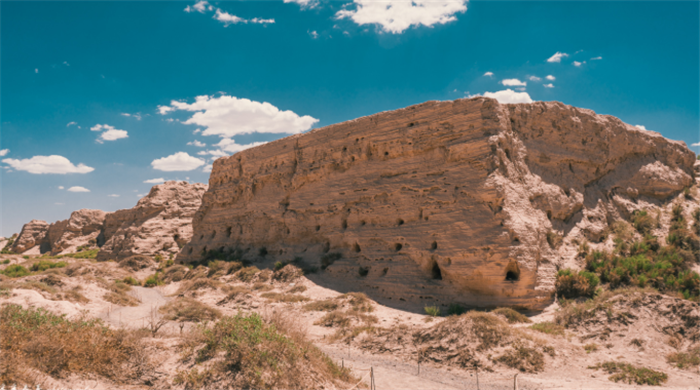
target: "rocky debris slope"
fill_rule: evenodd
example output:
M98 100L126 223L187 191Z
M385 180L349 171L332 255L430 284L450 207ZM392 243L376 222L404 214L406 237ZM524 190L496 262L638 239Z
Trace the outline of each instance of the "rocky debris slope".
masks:
M83 209L72 213L70 218L50 224L44 221L34 220L24 225L11 250L16 253L35 254L51 253L53 255L78 252L78 247L99 247L98 259L120 259L135 255L175 254L192 236L191 220L195 212L200 207L202 195L208 186L199 183L191 184L184 182L169 181L163 184L154 186L148 195L140 200L134 208L109 213L99 210Z
M201 204L202 196L208 187L202 183L189 184L185 182L170 181L160 185L154 186L146 197L142 198L134 208L116 211L107 215L104 225L104 234L106 241L98 254L98 260L115 259L121 259L135 255L175 254L192 238L192 218Z
M411 302L417 307L458 303L470 306L514 306L541 308L551 301L557 266L577 256L571 243L580 238L599 241L609 224L643 206L658 204L693 183L695 156L683 142L669 141L657 133L637 129L615 118L555 102L503 105L492 99L478 98L444 102L431 102L342 123L272 142L216 161L200 208L193 220L194 236L177 258L186 261L200 260L211 250L243 253L247 260L288 261L295 259L323 269L317 281L341 290L362 291L387 303ZM568 240L564 250L551 244L555 236Z

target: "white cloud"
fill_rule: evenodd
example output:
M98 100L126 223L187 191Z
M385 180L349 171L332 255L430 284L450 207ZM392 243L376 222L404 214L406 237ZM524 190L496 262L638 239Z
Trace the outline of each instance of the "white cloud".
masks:
M3 159L2 162L8 164L17 170L24 171L34 174L56 174L79 173L83 174L91 172L95 169L81 163L76 166L70 162L67 158L57 155L51 155L49 156L35 156L29 159L24 159L20 160L14 159Z
M38 73L39 72L38 69L39 68L35 69L35 73Z
M189 145L199 147L205 147L206 145L206 144L201 142L197 140L193 140L195 141L189 142L186 144Z
M207 6L211 7L207 1L197 1L191 8L190 6L186 7L185 12L189 12L196 11L202 13L203 13L207 10Z
M127 138L128 138L128 134L127 131L123 130L112 129L102 133L100 137L102 140L107 141L113 141L118 139Z
M700 142L695 143L691 144L691 147L700 147Z
M264 24L268 24L275 23L275 19L267 19L255 18L248 20L239 17L235 15L230 14L218 8L213 18L223 23L226 27L231 24L246 23Z
M209 150L205 151L201 151L196 154L204 156L207 155L211 155L215 157L216 158L228 156L229 155L225 152L221 150Z
M69 122L66 126L66 127L70 127L72 125L77 125L77 122L73 121Z
M72 192L90 192L90 190L84 187L78 186L75 186L68 188L67 191Z
M308 8L309 9L316 7L319 3L318 0L284 0L284 3L296 3L300 5L302 9Z
M117 198L115 197L120 197L120 195L116 194L109 194L108 197L113 197Z
M483 77L484 76L491 77L494 75L493 73L489 71L489 72L484 73Z
M58 186L59 191L60 190L63 190L64 188L64 186Z
M544 87L547 88L554 88L554 85L551 83L547 84L543 84Z
M205 164L205 160L191 156L185 152L179 152L172 155L158 159L152 161L151 165L154 169L164 171L191 171Z
M202 172L203 172L207 173L212 171L213 167L213 165L211 164L207 164L209 165L204 166L202 170Z
M254 18L249 20L251 23L260 24L271 24L275 23L275 20L273 19L266 19L258 18Z
M228 138L224 138L218 143L214 145L218 147L222 150L229 153L233 154L250 148L262 145L268 142L255 142L248 144L240 145L242 144L238 144L233 140Z
M525 86L527 85L526 82L523 82L517 79L505 79L500 82L505 86Z
M573 61L573 65L578 67L582 65L582 63L578 61Z
M530 75L529 80L537 82L542 80L540 79L542 78L535 76L531 76Z
M261 103L247 99L241 99L231 96L223 95L219 97L205 96L196 97L195 102L191 104L185 102L171 101L171 106L159 106L159 111L163 114L177 110L195 112L190 118L182 123L198 125L204 127L203 135L218 135L224 137L231 137L236 135L256 132L263 133L300 133L310 128L319 120L307 115L300 116L291 111L281 111L270 103L265 102Z
M554 63L560 63L562 58L562 57L566 57L570 56L566 53L556 52L555 54L548 59L547 58L547 62Z
M547 78L545 79L552 81L556 80L556 79L553 75L549 75L545 77Z
M140 113L133 114L127 113L121 113L122 116L131 117L136 118L134 119L141 120L142 118L142 117Z
M311 36L312 39L317 39L319 35L316 31L312 31L310 32L307 33Z
M456 20L455 14L467 11L467 0L386 0L381 2L374 0L354 0L355 9L342 9L335 14L338 19L348 18L359 25L374 24L379 25L384 32L400 34L410 27L422 25L428 27L438 24L444 24Z
M164 178L154 178L156 179L152 179L143 181L143 183L154 184L158 184L166 182Z
M602 56L598 56L598 57L591 58L590 60L601 60L603 59Z
M483 96L496 99L500 103L504 104L525 103L532 103L532 100L527 92L517 92L510 89L494 92L484 92Z
M196 134L201 133L201 129L197 128L199 129L194 130L193 133L194 134Z
M8 154L10 150L8 149L3 149L1 150L0 151L0 157L4 156Z
M636 128L643 130L649 130L643 125L635 125Z

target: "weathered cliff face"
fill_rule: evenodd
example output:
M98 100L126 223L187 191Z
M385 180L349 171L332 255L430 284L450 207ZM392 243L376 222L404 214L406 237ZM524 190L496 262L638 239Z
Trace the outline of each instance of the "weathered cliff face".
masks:
M49 227L50 226L46 221L38 220L31 220L30 222L24 225L19 235L15 241L11 249L15 253L23 253L32 249L37 253L40 252L42 244L48 242L47 238ZM44 248L44 252L48 251L49 249Z
M53 223L49 228L48 236L50 244L50 250L53 255L61 253L73 253L77 251L77 247L82 246L88 246L97 247L103 243L101 235L105 218L107 213L100 210L81 209L72 213L70 219Z
M208 186L200 183L191 184L184 182L169 181L163 184L154 186L148 195L140 200L134 208L116 211L107 215L104 224L104 236L106 241L98 254L98 260L115 259L120 259L134 255L176 254L192 238L192 218L200 206L202 197Z
M337 289L365 291L377 299L444 305L455 302L473 306L504 305L541 308L551 300L556 268L568 255L552 249L546 240L549 232L595 235L620 213L629 212L636 202L655 202L679 191L692 182L694 155L683 143L666 140L655 132L641 131L615 118L553 102L501 106L493 99L477 98L447 102L432 102L354 120L279 140L216 161L200 208L193 220L194 236L177 257L185 261L199 260L207 250L242 251L249 260L282 261L298 258L326 269L314 278Z

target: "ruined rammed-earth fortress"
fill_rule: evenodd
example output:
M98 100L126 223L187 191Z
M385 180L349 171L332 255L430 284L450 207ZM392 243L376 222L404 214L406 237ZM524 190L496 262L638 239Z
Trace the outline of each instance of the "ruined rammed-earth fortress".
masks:
M185 262L200 261L208 251L235 252L251 262L270 265L275 262L297 261L320 270L310 277L323 286L344 291L364 291L373 298L395 305L456 303L481 307L508 306L540 310L552 301L557 268L576 264L576 249L581 242L600 243L612 221L629 218L635 210L657 205L691 185L694 179L695 155L684 143L665 139L661 135L625 124L617 118L551 101L528 104L500 104L495 100L483 97L441 102L433 101L390 112L385 112L292 136L216 160L207 186L171 182L156 187L139 204L143 210L150 197L167 189L176 197L161 200L158 207L140 213L123 210L107 214L102 231L104 243L99 259L117 258L135 254L177 253L176 259ZM179 192L202 195L182 207ZM564 238L561 246L551 245L554 236ZM168 225L169 218L178 218L177 228ZM150 224L149 237L145 238L143 226ZM185 213L173 212L174 208L192 210Z

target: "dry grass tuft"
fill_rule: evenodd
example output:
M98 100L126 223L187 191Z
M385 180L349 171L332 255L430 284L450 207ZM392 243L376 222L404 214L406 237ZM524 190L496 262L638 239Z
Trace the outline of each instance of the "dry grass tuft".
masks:
M215 320L221 317L221 312L218 310L191 298L181 297L169 302L165 305L159 308L160 313L164 315L165 319L170 321L189 322L199 322Z
M287 303L291 303L304 302L311 300L310 299L301 295L269 292L270 293L265 293L261 294L261 297L277 302Z
M323 311L330 312L336 310L339 306L334 299L325 299L327 300L315 301L304 305L304 310L311 311Z
M532 323L532 321L526 316L510 308L498 308L494 310L493 309L492 313L504 316L510 324L517 323Z
M252 286L253 290L260 291L269 291L275 289L273 288L275 287L268 283L257 282Z
M544 355L540 352L533 348L525 346L521 344L515 344L502 355L495 360L506 365L524 372L532 373L542 371L544 368Z
M0 347L3 357L0 361L0 383L14 383L35 386L36 376L29 373L35 370L56 378L65 378L72 374L95 375L120 383L143 383L142 378L152 373L153 366L149 361L143 344L135 333L124 330L113 330L103 325L101 321L82 317L72 320L51 313L43 309L28 308L24 309L18 305L5 305L0 308Z
M307 290L306 286L302 285L296 285L288 290L287 292L290 293L302 293L306 291Z
M295 280L304 275L303 270L296 266L291 264L287 264L280 269L276 270L273 275L273 279L278 281L285 282L290 282Z
M243 268L236 273L237 278L243 282L250 282L261 272L258 268L254 266L249 266L251 267L247 267Z
M608 361L609 362L599 363L594 366L587 367L590 369L601 369L605 371L609 374L614 374L609 377L609 380L616 382L620 382L621 381L630 384L634 383L640 385L649 385L660 386L668 380L668 374L643 367L634 366L628 363Z
M667 355L666 358L668 364L675 366L681 369L691 370L696 367L700 366L700 347L696 347L698 348L691 349L686 352L675 352Z
M550 322L540 322L542 323L537 323L530 326L531 329L547 334L551 335L564 336L565 334L565 329L563 326Z
M177 294L183 294L187 292L197 291L203 289L211 289L215 290L222 286L222 283L217 280L204 277L198 277L198 278L190 280L183 281L177 291Z

